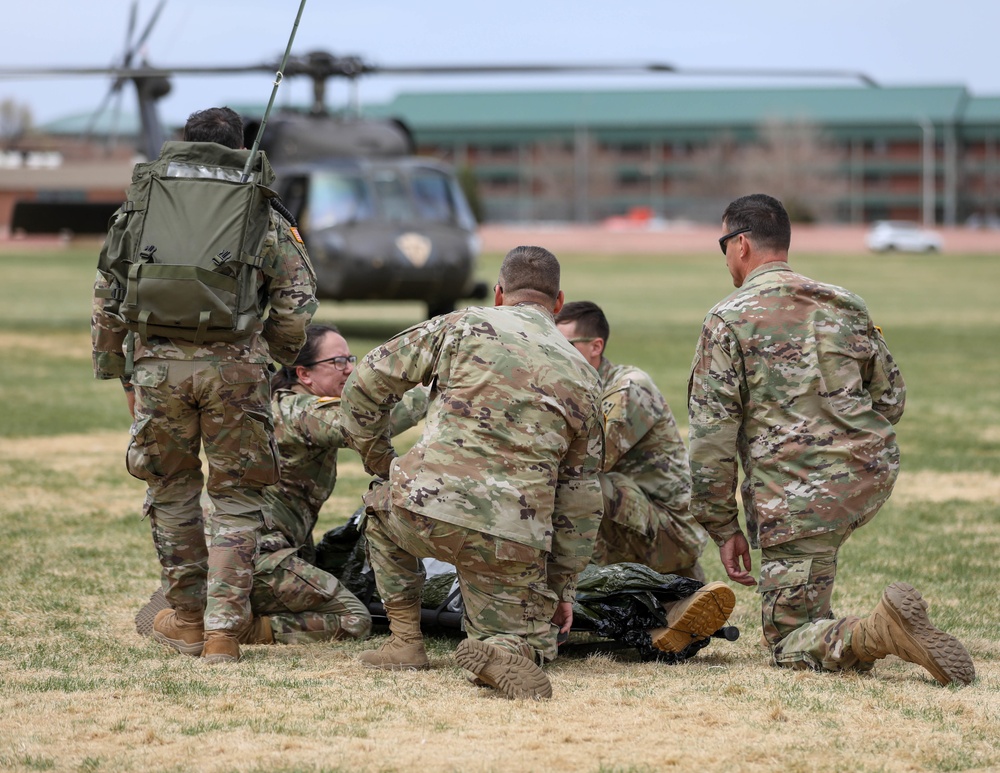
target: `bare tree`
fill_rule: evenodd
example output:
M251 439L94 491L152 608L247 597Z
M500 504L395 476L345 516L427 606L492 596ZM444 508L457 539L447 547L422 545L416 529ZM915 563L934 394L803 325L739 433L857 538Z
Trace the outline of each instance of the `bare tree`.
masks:
M715 218L728 201L738 196L754 192L765 192L782 200L794 221L836 220L838 202L847 195L848 181L843 170L844 151L811 123L770 121L758 127L755 139L741 142L728 132L719 135L691 153L685 161L693 171L675 182L675 191L689 199L687 206L690 214L698 218Z
M0 102L0 143L4 147L12 147L26 134L32 129L32 118L30 106L20 104L11 99L5 99Z
M831 220L836 218L838 201L847 195L848 181L843 171L844 151L831 140L824 136L817 126L809 123L772 121L760 126L757 141L742 148L734 172L740 188L746 191L764 191L782 200L792 219L800 221Z

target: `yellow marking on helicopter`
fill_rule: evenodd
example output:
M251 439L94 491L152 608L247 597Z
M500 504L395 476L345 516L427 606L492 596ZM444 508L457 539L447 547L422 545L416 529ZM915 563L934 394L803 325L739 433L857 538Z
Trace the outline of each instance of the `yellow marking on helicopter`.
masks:
M399 236L395 241L396 246L412 265L418 268L423 267L426 263L430 255L432 244L429 238L421 234L413 232L409 232Z

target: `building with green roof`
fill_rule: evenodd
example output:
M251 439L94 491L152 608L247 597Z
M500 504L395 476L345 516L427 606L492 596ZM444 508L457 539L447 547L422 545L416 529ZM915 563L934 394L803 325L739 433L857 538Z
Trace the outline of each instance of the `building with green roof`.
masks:
M421 150L472 170L487 220L598 220L642 208L662 217L716 220L725 202L751 190L766 190L782 197L798 217L860 223L884 218L917 219L952 224L974 214L1000 212L998 141L1000 137L1000 98L973 97L964 86L890 87L454 92L402 93L389 103L366 106L367 115L402 118L412 129Z
M622 215L715 221L727 202L744 193L764 190L781 198L795 218L860 224L880 219L906 219L950 225L976 219L1000 222L1000 97L977 97L960 85L941 86L596 90L403 92L387 103L363 105L362 112L369 117L402 119L411 129L420 152L452 162L475 189L482 218L494 221L593 221ZM46 133L129 137L138 133L137 118L126 113L113 119L105 114L96 126L90 116L74 116L42 127ZM262 113L263 105L237 107L248 117Z

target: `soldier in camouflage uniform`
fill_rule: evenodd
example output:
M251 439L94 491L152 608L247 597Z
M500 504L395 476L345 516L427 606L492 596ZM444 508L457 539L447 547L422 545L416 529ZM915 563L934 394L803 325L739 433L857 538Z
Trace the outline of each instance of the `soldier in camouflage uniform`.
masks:
M291 364L305 339L305 329L317 307L314 276L302 241L282 217L273 212L264 255L276 257L276 276L266 283L270 311L248 338L234 343L195 344L156 336L136 341L134 373L124 382L135 412L127 463L129 472L149 485L144 510L150 521L166 598L172 609L161 612L154 624L154 636L183 653L202 656L209 662L230 662L239 659L238 636L249 626L252 573L264 506L262 488L278 480L278 460L272 432L268 367L272 359ZM95 376L103 379L125 377L124 327L104 310L102 301L95 296L92 325ZM243 146L241 117L227 108L215 108L192 114L185 127L184 140L214 142L237 149ZM207 547L200 499L204 480L198 453L203 442L209 465L207 490L214 506ZM100 275L95 290L107 288Z
M597 376L555 327L553 315L562 305L558 260L542 247L518 247L506 255L495 290L495 308L474 307L437 317L410 329L369 353L348 381L343 393L345 426L369 473L389 480L368 492L366 534L377 586L390 622L391 636L381 649L360 656L368 666L388 669L429 667L419 628L422 573L420 557L432 557L455 564L465 606L466 638L455 652L459 664L508 697L549 698L552 686L538 663L555 658L557 631L570 629L577 575L589 561L603 506L598 478L601 451ZM397 459L387 436L389 409L409 389L421 382L431 388L424 434L409 452Z
M691 482L688 455L669 405L648 374L633 366L612 364L603 354L611 330L603 311L592 301L567 302L556 318L557 327L600 374L605 441L603 472L600 476L604 494L604 515L595 545L593 560L602 566L621 562L641 563L659 572L706 579L697 561L709 537L689 512Z
M776 666L822 670L865 669L889 653L923 666L942 684L970 682L974 677L973 661L959 641L930 625L922 596L907 583L890 584L870 617L835 617L830 606L839 548L855 529L871 520L889 496L900 466L893 426L902 416L905 393L903 380L862 299L841 288L816 282L792 271L787 261L791 229L782 203L761 193L732 201L723 216L721 245L737 291L713 308L705 319L689 382L690 445L693 513L720 548L721 560L731 580L753 586L749 546L738 522L736 454L746 475L742 492L750 541L762 549L760 583L764 635Z
M366 606L332 575L314 566L313 530L322 507L336 485L338 449L348 447L341 420L340 393L356 362L346 341L333 326L311 325L307 330L307 339L293 366L285 366L271 379L275 435L280 457L281 481L264 489L266 527L260 538L260 555L255 566L251 603L255 622L247 639L248 643L299 643L368 636L372 619Z

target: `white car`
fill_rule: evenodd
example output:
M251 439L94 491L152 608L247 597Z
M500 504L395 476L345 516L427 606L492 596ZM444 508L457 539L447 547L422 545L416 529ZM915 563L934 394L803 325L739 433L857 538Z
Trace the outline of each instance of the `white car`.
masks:
M940 251L943 246L942 237L936 232L921 228L918 224L906 221L879 221L874 224L867 234L866 241L868 248L877 252L883 252L891 250L910 252L931 252Z

